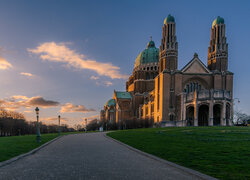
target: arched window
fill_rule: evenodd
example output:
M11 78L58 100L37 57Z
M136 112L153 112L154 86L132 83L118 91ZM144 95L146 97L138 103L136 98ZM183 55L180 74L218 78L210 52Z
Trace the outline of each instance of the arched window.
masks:
M174 119L174 115L172 113L170 116L170 121L173 121Z

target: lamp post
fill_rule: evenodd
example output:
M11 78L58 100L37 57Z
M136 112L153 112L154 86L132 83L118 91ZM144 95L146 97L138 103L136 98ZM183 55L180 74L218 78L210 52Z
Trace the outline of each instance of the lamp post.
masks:
M58 135L60 136L61 131L60 124L60 118L61 116L59 114L58 119Z
M85 118L85 133L87 133L87 118Z
M39 124L39 109L37 106L35 110L36 111L37 121L37 126L36 139L37 143L40 143L41 142L41 138Z

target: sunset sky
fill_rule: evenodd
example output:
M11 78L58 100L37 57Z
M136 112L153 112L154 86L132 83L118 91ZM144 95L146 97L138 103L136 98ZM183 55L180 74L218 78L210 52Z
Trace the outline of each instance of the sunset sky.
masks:
M234 72L234 97L239 98L241 102L236 106L244 112L250 114L250 97L249 93L250 85L250 62L249 58L250 46L250 26L249 22L250 14L250 1L183 1L152 1L139 0L123 1L99 1L53 0L33 1L8 0L0 2L0 107L24 113L28 120L35 120L34 108L38 105L40 109L41 121L48 123L56 123L56 117L60 114L64 122L71 126L82 123L85 117L92 119L99 116L99 112L107 100L113 97L113 90L125 90L125 83L127 78L132 72L136 56L144 49L151 36L159 48L162 32L162 26L165 18L169 13L175 17L177 29L177 40L179 44L179 61L178 68L181 69L186 63L192 59L194 52L198 53L200 59L206 64L207 56L207 49L209 45L211 25L216 16L222 16L225 20L227 41L229 45L229 70Z

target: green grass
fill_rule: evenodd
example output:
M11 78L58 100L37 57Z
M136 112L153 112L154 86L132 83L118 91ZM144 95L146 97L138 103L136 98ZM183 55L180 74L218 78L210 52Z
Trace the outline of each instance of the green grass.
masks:
M0 137L0 162L4 161L19 155L22 154L26 153L34 149L51 140L57 137L59 135L56 133L52 133L54 134L41 134L41 143L37 143L36 140L36 135L32 135L16 136ZM79 133L81 132L68 132L66 133L61 133L62 135Z
M162 128L142 129L119 131L108 133L108 136L118 140L143 151L157 156L167 160L178 164L201 172L220 179L250 179L250 127L172 127L170 128Z

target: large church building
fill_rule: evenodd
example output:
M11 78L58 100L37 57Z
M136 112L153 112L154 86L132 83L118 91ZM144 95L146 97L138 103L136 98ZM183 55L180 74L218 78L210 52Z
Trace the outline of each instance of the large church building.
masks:
M122 124L126 121L134 119L143 120L149 119L153 120L154 125L165 126L228 126L232 125L233 100L233 73L228 70L228 46L226 37L224 19L218 16L212 23L211 32L211 37L208 49L207 66L200 60L196 52L193 57L182 69L178 69L178 47L175 18L169 14L163 23L161 44L159 48L155 47L155 43L151 39L146 48L136 57L133 73L126 83L126 91L114 91L113 98L107 101L103 109L100 113L100 119L104 122Z

